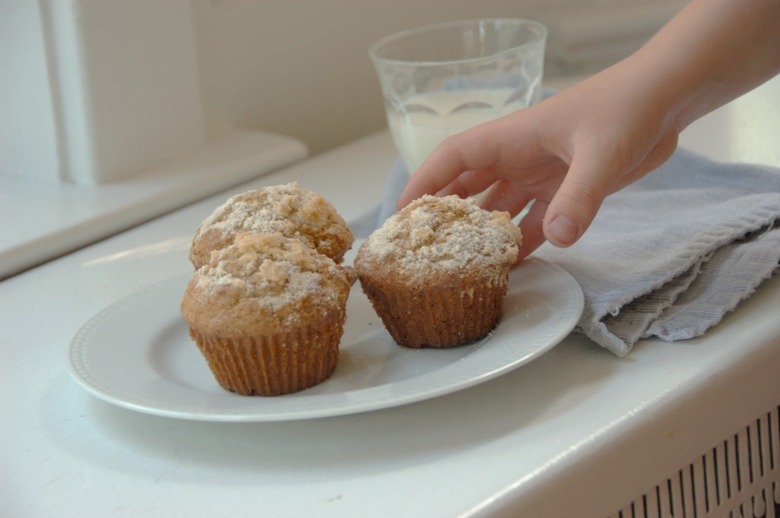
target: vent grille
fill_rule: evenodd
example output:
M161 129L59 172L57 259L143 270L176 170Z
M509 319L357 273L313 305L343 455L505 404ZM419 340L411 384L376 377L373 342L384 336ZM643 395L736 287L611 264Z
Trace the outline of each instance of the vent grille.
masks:
M693 518L714 516L756 518L780 518L780 406L762 416L699 457L694 461L608 518Z

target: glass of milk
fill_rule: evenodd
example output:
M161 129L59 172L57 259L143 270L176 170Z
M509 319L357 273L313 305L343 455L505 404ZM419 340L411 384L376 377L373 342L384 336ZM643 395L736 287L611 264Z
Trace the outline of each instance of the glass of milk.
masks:
M416 170L441 141L448 136L537 102L541 98L544 54L547 31L544 25L536 21L524 19L480 19L436 24L409 30L386 37L371 46L369 52L380 80L389 127L396 146L410 174Z

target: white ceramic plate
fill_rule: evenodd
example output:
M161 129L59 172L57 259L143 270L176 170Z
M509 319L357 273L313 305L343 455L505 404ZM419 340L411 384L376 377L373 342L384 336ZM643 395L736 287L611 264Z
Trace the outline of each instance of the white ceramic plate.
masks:
M317 386L298 393L275 397L240 396L224 390L214 380L204 360L188 335L187 328L179 313L179 303L189 277L181 276L150 286L111 305L88 321L74 338L69 351L70 370L77 381L95 396L119 406L146 413L182 419L217 421L281 421L350 414L398 406L454 392L494 378L531 361L559 343L574 327L584 309L581 288L569 274L556 266L532 257L511 273L503 318L492 334L481 342L446 350L413 350L400 347L390 337L357 283L350 294L338 367L330 379Z

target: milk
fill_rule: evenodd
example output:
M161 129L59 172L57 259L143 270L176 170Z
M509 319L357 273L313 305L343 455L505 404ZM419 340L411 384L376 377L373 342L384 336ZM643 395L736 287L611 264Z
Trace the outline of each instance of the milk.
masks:
M509 88L492 89L444 90L421 94L408 98L401 109L388 109L387 113L389 125L394 141L410 173L414 172L428 156L446 137L463 131L481 123L501 117L526 106L525 100L521 98L507 102L516 90Z

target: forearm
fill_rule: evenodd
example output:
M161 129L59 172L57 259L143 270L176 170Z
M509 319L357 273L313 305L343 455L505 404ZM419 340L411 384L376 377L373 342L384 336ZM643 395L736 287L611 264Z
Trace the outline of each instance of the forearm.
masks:
M774 76L780 69L780 0L693 0L666 26L639 51L627 60L626 66L634 68L635 77L643 74L654 100L667 109L670 119L669 124L680 130L701 116L726 103Z

